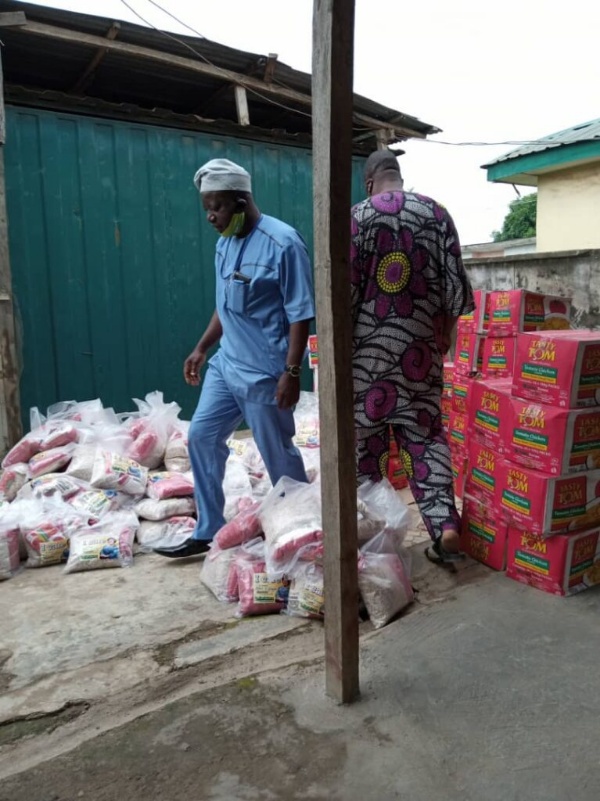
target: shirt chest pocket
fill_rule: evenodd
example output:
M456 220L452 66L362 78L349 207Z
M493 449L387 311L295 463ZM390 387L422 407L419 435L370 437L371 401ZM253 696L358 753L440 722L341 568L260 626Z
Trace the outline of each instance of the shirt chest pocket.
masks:
M237 314L253 317L260 317L272 309L280 294L276 273L270 266L256 263L246 263L234 272L228 282L226 290L227 304L228 309Z

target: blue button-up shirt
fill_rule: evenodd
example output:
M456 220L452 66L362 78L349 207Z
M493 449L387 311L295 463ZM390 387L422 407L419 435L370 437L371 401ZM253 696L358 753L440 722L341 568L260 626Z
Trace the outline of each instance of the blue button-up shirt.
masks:
M220 370L233 393L254 402L275 403L276 384L285 369L289 343L289 330L292 323L314 318L313 282L311 266L306 246L301 236L289 225L273 217L262 215L252 232L244 238L232 237L219 239L216 252L216 306L223 330L219 351L211 360Z

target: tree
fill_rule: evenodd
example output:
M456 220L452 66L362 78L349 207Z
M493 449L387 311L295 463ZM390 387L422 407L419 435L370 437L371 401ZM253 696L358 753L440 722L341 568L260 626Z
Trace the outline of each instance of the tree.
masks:
M506 216L501 231L492 231L492 237L494 242L498 242L521 238L534 237L536 233L537 199L537 193L533 193L513 200L509 205L509 211Z

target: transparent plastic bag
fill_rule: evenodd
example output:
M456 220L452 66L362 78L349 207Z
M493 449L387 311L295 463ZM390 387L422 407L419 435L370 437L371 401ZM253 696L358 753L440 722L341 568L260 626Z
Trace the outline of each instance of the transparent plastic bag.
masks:
M152 521L162 521L168 518L179 516L185 517L194 515L196 510L193 498L189 497L182 498L171 498L164 500L157 500L149 498L145 498L139 501L135 507L135 511L139 518Z
M138 524L137 516L132 511L118 511L107 514L104 518L94 525L78 531L71 536L67 563L64 569L65 574L97 569L124 567L132 566L133 561L133 544Z
M98 448L108 452L120 455L124 455L132 440L130 435L120 423L118 418L113 409L98 409L91 403L90 408L82 412L83 421L80 430L80 440L75 450L71 461L66 471L71 476L90 482L92 478L94 463Z
M29 477L36 478L49 473L54 473L59 471L68 465L71 460L74 450L76 446L73 443L37 453L29 461L28 465Z
M42 415L35 406L30 411L30 432L23 437L9 452L3 459L2 464L4 468L20 463L29 462L34 456L42 451L48 451L78 441L78 429L73 417L77 405L75 401L67 401L48 408L47 416Z
M130 495L144 495L148 478L148 470L136 462L118 454L98 449L95 456L91 480L91 485L96 488L117 490Z
M267 559L270 571L274 574L287 573L297 557L298 551L305 546L322 542L323 538L321 515L321 492L319 483L308 484L296 481L284 476L275 486L260 506L259 516L267 544Z
M26 567L43 567L62 563L68 554L70 536L80 528L85 526L85 521L69 506L59 498L32 499L14 502L12 511L18 516L21 535L27 554Z
M292 616L315 619L323 619L325 611L324 604L324 582L323 569L320 565L310 562L299 562L295 569L291 579L286 613Z
M358 488L358 501L364 503L366 510L366 515L372 519L380 519L385 521L385 530L393 534L394 538L401 544L407 532L410 519L409 509L387 479L377 482L367 481Z
M185 473L191 469L191 465L188 450L188 435L190 422L177 420L167 442L164 461L167 471Z
M224 516L227 523L236 516L239 507L239 503L242 498L252 499L253 495L252 487L248 471L241 460L235 457L230 457L227 461L225 474L223 484L223 490L225 498Z
M410 581L410 563L407 552L403 549L392 531L382 531L361 549L358 564L358 578L359 588L370 618L375 628L381 628L414 600L414 594Z
M174 472L161 471L159 472L150 472L146 488L146 493L148 497L156 500L165 500L171 498L179 498L193 495L194 491L194 487L193 480L186 474Z
M265 546L263 540L257 539L240 547L240 551L235 560L235 574L237 578L239 601L236 613L239 617L278 613L286 607L290 581L283 578L274 580L268 575L264 558Z
M26 464L18 463L4 469L0 478L0 500L10 502L14 500L21 489L27 482L28 474L28 469Z
M239 509L238 514L218 531L214 538L214 542L222 549L228 549L233 548L258 537L261 532L261 525L258 513L260 503L246 498L242 498L239 503Z
M306 448L320 448L320 442L319 413L318 398L318 394L313 392L309 392L301 391L299 401L294 411L294 417L296 432L294 440L295 444L299 447Z
M34 497L39 499L55 495L63 500L67 501L76 494L85 490L89 489L89 484L64 473L49 473L33 479L20 490L17 497L19 499Z
M157 521L141 521L137 534L137 540L142 550L151 550L155 548L176 547L182 544L193 535L196 525L195 519L188 516L176 516L168 519Z
M0 513L0 581L11 579L20 568L20 549L19 545L20 533L19 527L17 522L8 515L5 519Z
M110 512L117 510L127 503L130 497L111 489L91 489L80 492L68 501L73 508L86 517L89 523L97 522Z
M200 577L201 581L215 596L219 601L231 603L239 600L238 588L237 569L235 565L236 559L241 549L237 547L222 549L213 544L203 563Z
M170 433L175 428L178 416L181 409L175 402L165 403L162 392L154 391L146 395L144 401L133 398L139 410L140 417L131 425L130 430L134 439L127 451L127 457L150 469L155 469L163 463Z
M310 483L313 483L319 480L320 474L320 447L297 447L302 457L307 477Z

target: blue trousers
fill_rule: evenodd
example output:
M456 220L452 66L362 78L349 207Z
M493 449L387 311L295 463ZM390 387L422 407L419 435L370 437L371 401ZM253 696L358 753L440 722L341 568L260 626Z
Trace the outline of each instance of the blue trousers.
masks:
M209 364L198 405L191 422L188 437L188 447L195 484L195 497L199 521L193 534L194 539L210 541L225 522L223 514L225 500L222 487L229 450L227 442L243 418L251 430L273 485L283 476L306 482L307 478L301 455L293 443L295 428L292 410L281 410L275 405L251 402L232 393L217 367Z

